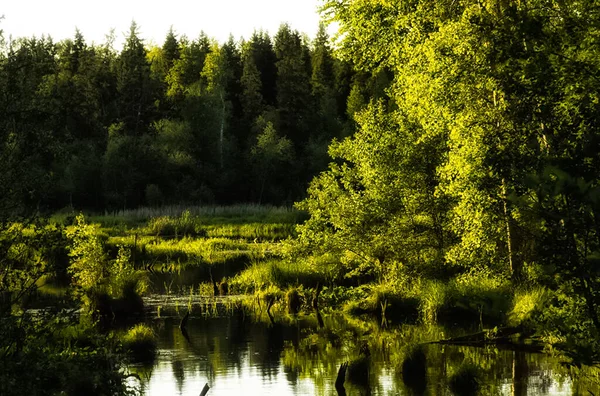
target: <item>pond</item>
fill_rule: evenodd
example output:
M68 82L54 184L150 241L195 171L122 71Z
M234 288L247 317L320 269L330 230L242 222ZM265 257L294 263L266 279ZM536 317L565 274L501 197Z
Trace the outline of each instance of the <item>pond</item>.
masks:
M314 315L275 315L270 319L266 314L251 316L244 310L229 310L218 301L193 301L186 334L179 329L180 319L188 309L183 298L155 297L147 301L150 311L148 322L157 330L159 354L152 363L134 364L129 368L140 377L142 390L145 395L199 395L206 382L210 385L209 396L228 395L336 395L335 382L339 367L344 362L350 362L345 388L348 395L451 395L450 384L452 376L464 366L477 367L481 395L553 395L600 394L596 388L591 389L586 381L574 380L558 359L549 355L488 347L482 348L424 343L466 333L471 330L457 327L394 325L382 330L375 320L350 318L337 314L323 315L323 326L319 326ZM412 370L406 360L419 344L424 356L422 371Z

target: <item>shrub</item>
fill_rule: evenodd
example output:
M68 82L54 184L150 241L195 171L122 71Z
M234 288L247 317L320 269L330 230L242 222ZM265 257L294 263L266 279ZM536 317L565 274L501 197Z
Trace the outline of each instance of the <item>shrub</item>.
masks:
M138 324L126 332L122 338L123 347L131 356L135 361L147 361L152 360L156 356L157 344L157 337L154 331L148 326L144 324Z
M76 217L76 223L74 227L67 229L66 233L71 243L69 255L71 258L71 263L68 269L73 278L74 283L86 292L97 286L106 276L106 266L107 258L97 232L97 227L86 223L84 216L81 214Z

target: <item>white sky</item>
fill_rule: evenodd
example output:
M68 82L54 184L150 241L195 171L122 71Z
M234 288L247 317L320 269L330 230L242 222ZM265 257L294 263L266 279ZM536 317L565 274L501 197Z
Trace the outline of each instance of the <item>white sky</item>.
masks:
M248 39L254 30L263 29L274 35L282 22L287 22L293 28L314 38L318 25L319 19L317 8L322 4L322 0L163 0L108 0L100 1L78 0L3 0L0 4L0 16L4 15L5 19L0 22L0 29L4 31L4 36L23 37L40 36L47 33L56 41L74 37L76 26L81 31L87 42L104 43L106 34L114 27L117 40L115 46L120 49L124 35L129 29L132 20L136 21L140 30L140 36L147 43L162 44L171 24L178 36L184 34L193 39L202 31L221 42L226 41L231 33L236 40L242 37Z

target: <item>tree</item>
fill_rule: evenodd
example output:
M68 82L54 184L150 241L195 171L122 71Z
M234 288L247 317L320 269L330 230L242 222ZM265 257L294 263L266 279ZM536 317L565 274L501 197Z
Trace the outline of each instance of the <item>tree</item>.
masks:
M136 23L132 22L129 33L119 58L118 82L119 102L119 119L123 122L126 132L133 136L140 136L148 131L148 127L153 120L155 113L154 103L155 99L155 87L150 76L150 66L147 60L147 54L142 41L138 36L138 28Z
M250 125L263 110L265 104L262 93L262 86L261 77L255 59L254 47L250 43L246 43L242 50L242 56L243 72L241 78L242 91L241 100L244 116L248 125Z
M275 37L275 43L274 47L277 58L277 110L279 114L281 132L293 141L297 148L302 147L308 140L310 134L311 100L310 78L304 56L304 46L300 34L296 31L292 31L289 25L283 24Z
M202 76L206 81L206 92L211 95L218 104L218 109L219 129L218 133L219 151L219 164L222 169L224 165L224 157L223 159L225 136L226 122L229 117L229 109L232 103L227 100L227 87L230 81L234 78L233 71L229 66L228 61L228 55L223 48L219 48L218 44L214 43L211 53L207 56L203 71Z
M263 202L263 196L265 192L265 188L269 180L274 178L274 174L285 175L280 169L281 165L291 164L293 160L293 146L291 141L285 137L279 137L272 123L267 121L262 132L258 137L256 143L252 148L251 153L260 187L258 199L259 204ZM259 121L259 124L263 123Z

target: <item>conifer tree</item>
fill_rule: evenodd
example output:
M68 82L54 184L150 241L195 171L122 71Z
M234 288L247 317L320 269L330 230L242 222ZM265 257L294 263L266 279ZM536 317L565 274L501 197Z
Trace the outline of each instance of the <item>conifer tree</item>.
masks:
M119 102L119 118L124 124L125 133L132 136L138 136L146 133L155 113L154 104L155 96L154 85L150 76L150 66L147 60L146 51L142 41L139 37L137 24L132 22L129 33L119 58L118 82Z

